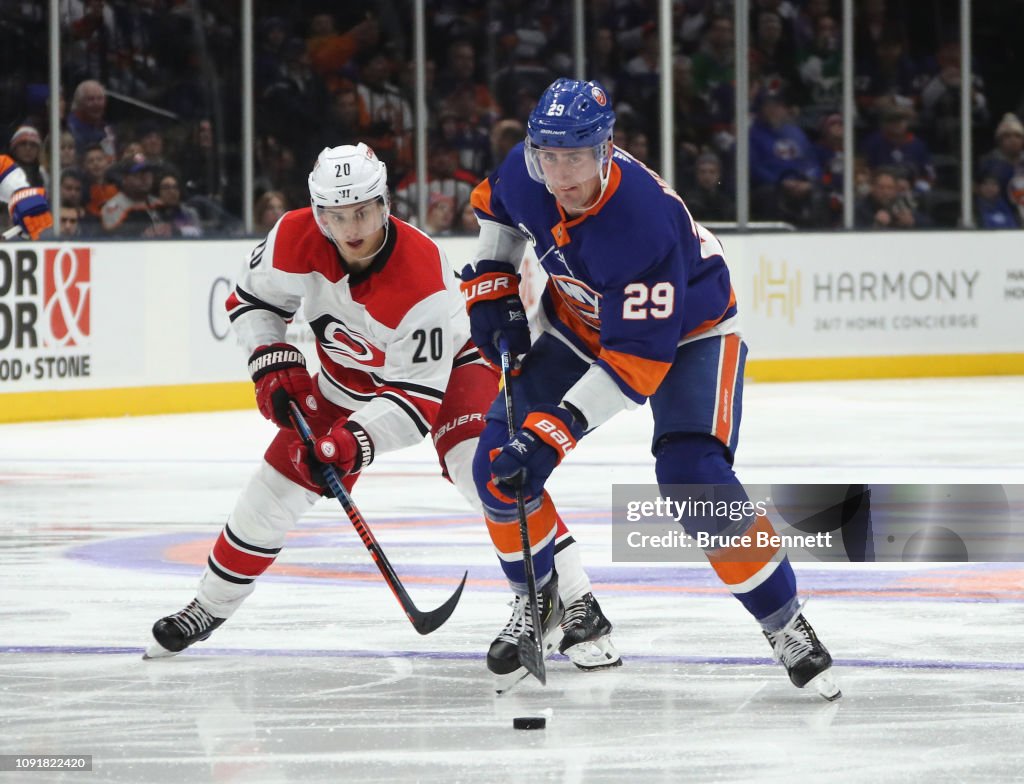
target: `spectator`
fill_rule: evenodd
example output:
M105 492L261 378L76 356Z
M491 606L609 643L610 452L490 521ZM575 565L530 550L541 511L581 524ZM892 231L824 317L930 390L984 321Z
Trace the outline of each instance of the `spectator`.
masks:
M686 189L684 196L686 204L695 219L701 222L710 221L733 221L736 216L735 203L722 187L722 170L721 161L715 153L708 152L698 156L696 163L696 181L694 187Z
M88 178L83 172L77 169L66 169L61 171L60 184L60 197L62 212L65 207L78 209L77 216L78 230L75 236L91 237L101 235L99 219L97 215L93 215L86 211L86 198ZM116 194L116 187L110 195Z
M40 156L42 141L38 130L30 126L20 126L12 135L9 146L11 158L20 166L30 186L44 188L48 186L49 175L41 168Z
M480 226L474 209L470 201L466 203L461 210L459 222L459 234L476 236L479 232Z
M815 35L808 45L798 52L798 68L803 91L806 97L801 114L801 124L806 129L816 128L825 116L836 111L841 104L842 72L842 56L839 45L839 26L835 19L827 14L816 17Z
M818 34L818 21L822 16L831 15L830 0L806 0L805 4L793 21L795 43L798 49L809 49Z
M65 240L80 238L82 235L81 220L82 210L79 206L66 205L62 203L60 209L59 232L60 239Z
M633 157L642 162L648 164L652 163L649 138L646 132L642 130L634 130L628 134L625 150L630 153Z
M858 201L855 208L855 225L859 228L890 229L908 229L928 223L925 217L911 206L906 199L900 195L897 182L898 172L890 168L882 167L872 172L870 193Z
M612 29L606 26L599 26L594 30L587 53L588 74L596 81L602 84L610 94L617 95L618 80L622 77L622 68Z
M288 203L283 193L275 190L267 190L257 200L254 206L254 217L255 225L254 230L257 235L266 236L280 218L288 209Z
M939 71L924 87L921 94L922 126L927 132L934 152L959 155L961 116L960 109L961 77L961 60L959 43L947 42L940 47L937 57ZM989 124L989 115L983 80L979 76L972 74L971 97L971 108L972 126L976 129Z
M68 130L61 131L59 152L60 156L60 167L61 171L77 167L78 165L78 157L74 137Z
M72 75L79 77L90 75L107 77L112 63L118 59L119 35L113 8L103 0L67 0L61 3L61 16L70 39L66 59L72 65Z
M195 122L189 141L176 157L181 164L181 174L188 198L199 196L211 201L218 205L222 205L226 186L226 178L217 151L212 121L206 117Z
M78 154L82 156L91 144L99 144L110 159L116 155L116 135L112 126L108 125L105 117L107 102L106 90L100 82L89 79L80 83L75 89L72 100L71 111L68 117L68 127L74 138Z
M866 139L863 146L863 153L868 164L872 169L882 166L898 167L909 178L918 192L923 193L930 190L936 176L931 162L931 154L926 144L909 130L911 113L908 109L893 105L882 114L881 128Z
M285 145L291 148L303 160L312 160L319 151L315 147L323 129L323 108L328 102L327 93L323 80L312 70L304 39L294 38L286 42L282 51L282 63L277 78L261 93L260 104L263 114L259 129L261 133L271 133Z
M360 83L357 88L363 114L367 117L369 123L364 141L373 148L378 157L385 162L391 177L398 178L412 166L412 138L413 118L411 106L401 95L397 87L388 80L392 62L383 52L379 51L370 56L360 71Z
M159 125L154 122L142 122L136 129L137 140L140 147L140 152L146 159L153 171L155 180L159 182L162 175L177 172L177 167L166 158L164 135Z
M85 208L88 214L98 219L103 205L118 192L118 188L111 180L109 176L111 161L109 156L99 144L93 144L86 149L83 155L83 168L87 178L86 182L87 186Z
M255 191L260 192L272 190L280 191L284 194L286 202L291 205L304 204L308 199L308 187L296 172L296 158L292 148L281 144L273 135L257 139L256 153L257 165L256 172Z
M460 211L469 198L480 178L458 167L458 150L443 139L435 138L429 145L427 167L428 180L427 184L428 194L438 193L451 197L454 201L456 211ZM402 218L415 216L418 208L418 197L419 185L415 173L409 173L398 185L395 192L396 212Z
M59 193L61 205L66 205L74 207L84 208L84 201L85 179L83 174L77 170L73 169L66 169L61 172Z
M733 83L735 70L734 55L734 32L732 18L723 15L712 18L700 49L692 58L694 83L698 94L707 99L718 85Z
M758 76L765 83L777 84L792 92L799 83L791 38L786 35L782 17L774 11L761 11L756 14L756 20L749 53L751 73Z
M824 226L828 220L824 194L821 184L821 172L813 149L805 133L792 121L790 108L781 94L764 90L759 94L755 105L759 115L750 128L750 164L752 200L760 219L786 221L802 227Z
M482 179L486 172L490 149L489 137L485 129L472 121L472 108L462 103L460 109L448 103L458 99L459 93L453 93L443 104L438 116L437 136L458 150L459 167L475 175L478 179Z
M841 114L836 113L826 116L821 122L819 141L814 146L822 176L822 183L827 195L829 208L833 217L833 222L839 219L842 209L844 185L844 151L843 120Z
M1001 191L1008 202L1024 216L1024 126L1015 114L1006 112L995 131L996 147L983 157L980 163L979 170L991 172L998 180Z
M1020 218L1017 212L1010 204L1005 197L997 175L994 170L983 170L978 177L975 189L975 200L974 204L977 227L984 229L1011 229L1020 227Z
M880 39L875 47L875 54L857 75L855 81L858 105L871 119L876 119L888 110L894 108L911 109L917 101L923 81L916 64L905 54L903 38L890 34Z
M349 82L340 85L331 97L328 106L320 148L355 143L361 139L370 119L362 110L355 85Z
M465 113L460 116L470 124L489 126L497 115L497 105L487 86L477 79L476 70L476 50L469 40L456 40L449 45L446 67L442 71L437 80L437 90L440 98L451 106L455 104L451 99L456 95L460 96L458 104Z
M319 13L312 16L309 27L310 33L307 45L310 65L313 70L324 82L329 92L333 92L339 87L339 82L352 61L359 53L377 45L379 38L379 25L375 18L368 16L344 33L338 32L334 15L330 13Z
M151 193L153 186L153 172L144 157L138 155L124 160L119 166L120 182L119 191L101 208L101 225L106 235L124 237L169 237L173 234L171 225L161 219L158 210L160 203Z
M693 65L689 57L677 56L673 63L673 81L675 122L677 182L693 182L695 177L696 161L703 148L711 142L711 116L707 101L697 94L693 76Z
M497 168L511 149L525 138L525 126L516 119L503 119L495 123L490 132L490 146L491 158L487 173Z
M59 170L62 171L79 167L73 138L69 131L61 131L59 152L60 158ZM55 170L50 161L50 147L51 141L49 136L45 136L42 141L41 149L39 158L47 188L50 187L52 176Z
M181 198L181 185L177 176L170 173L159 175L157 194L160 205L157 210L160 220L170 225L173 236L193 238L202 236L202 226L198 211L182 203Z
M289 36L289 23L279 16L271 16L263 19L259 24L259 40L254 57L254 82L257 94L260 94L276 80L282 64L282 49Z
M423 230L432 237L441 236L451 236L455 215L455 201L453 197L437 192L432 192L429 197L426 219Z

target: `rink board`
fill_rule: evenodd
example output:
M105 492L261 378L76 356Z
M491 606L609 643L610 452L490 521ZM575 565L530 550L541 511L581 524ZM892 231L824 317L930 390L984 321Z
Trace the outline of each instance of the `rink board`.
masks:
M49 244L12 242L0 250L0 422L228 409L252 405L252 394L244 368L246 358L233 339L223 304L252 246L252 239L201 242ZM944 232L907 234L809 234L733 235L724 238L742 319L742 332L750 347L748 379L779 381L1024 374L1024 262L1020 262L1015 233ZM458 238L440 241L452 266L458 268L472 257L474 240ZM524 271L525 298L534 305L545 278L529 263ZM311 336L299 317L289 330L289 340L300 344L315 362Z

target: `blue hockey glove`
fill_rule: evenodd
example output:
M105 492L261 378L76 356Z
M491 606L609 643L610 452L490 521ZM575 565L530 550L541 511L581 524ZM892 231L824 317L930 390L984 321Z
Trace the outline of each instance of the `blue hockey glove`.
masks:
M13 194L10 200L9 209L12 220L33 240L38 240L46 232L52 232L53 220L48 203L45 197L45 192L43 188L30 187L20 189Z
M471 337L483 356L495 366L500 365L500 353L497 347L498 338L504 335L513 358L529 352L531 344L529 326L524 305L519 295L519 277L510 263L484 260L478 262L475 269L470 264L463 268L461 289L465 298L470 321Z
M584 431L583 426L577 422L569 411L559 406L545 404L539 406L528 414L522 426L505 446L491 453L491 472L493 481L500 489L512 491L522 489L525 498L534 498L542 494L545 483L553 470L574 447Z

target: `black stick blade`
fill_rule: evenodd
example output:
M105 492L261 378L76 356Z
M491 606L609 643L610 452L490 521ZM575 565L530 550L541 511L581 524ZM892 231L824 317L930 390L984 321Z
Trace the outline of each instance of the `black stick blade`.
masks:
M542 643L532 637L525 631L518 639L518 657L520 662L527 671L539 680L542 685L546 685L546 674L545 657L543 652Z
M416 631L422 635L429 634L442 626L452 614L460 599L468 576L468 571L466 571L456 591L443 605L432 611L426 612L419 611L414 606L409 613L410 619Z

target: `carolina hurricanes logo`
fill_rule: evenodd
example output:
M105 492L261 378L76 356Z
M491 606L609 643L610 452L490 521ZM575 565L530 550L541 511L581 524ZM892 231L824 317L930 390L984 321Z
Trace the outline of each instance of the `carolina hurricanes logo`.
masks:
M329 316L322 316L310 324L320 344L329 357L338 363L350 365L352 360L362 365L377 367L384 367L385 353L370 342L370 340L336 318Z
M607 104L607 99L603 91L599 88L595 86L596 87L592 87L592 95L594 99L599 105L603 107Z

